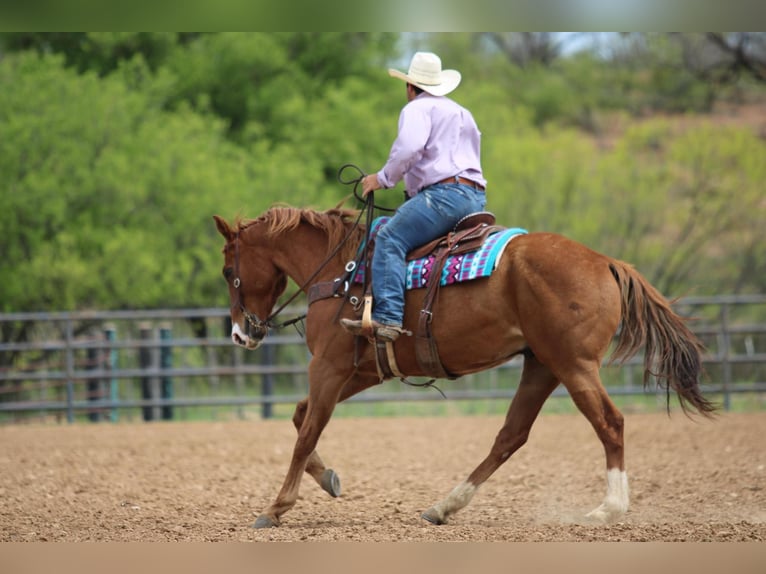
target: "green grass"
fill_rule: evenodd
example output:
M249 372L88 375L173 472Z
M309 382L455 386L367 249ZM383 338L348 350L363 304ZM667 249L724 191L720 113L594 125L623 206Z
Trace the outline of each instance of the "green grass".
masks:
M343 418L368 417L439 417L462 416L504 416L510 403L510 399L444 399L434 396L433 400L422 400L371 402L354 401L337 405L333 416ZM262 416L262 406L258 404L240 406L174 407L174 421L193 421L260 420ZM647 394L642 395L622 396L612 396L612 400L624 415L647 413L667 413L665 394ZM766 393L737 393L730 395L730 412L766 412ZM66 423L66 412L52 413L30 412L23 414L0 414L0 424L11 424L15 422L48 423ZM542 415L573 414L579 412L568 395L550 397L542 409ZM293 415L295 404L284 404L272 405L272 418L278 420L289 420ZM118 422L142 422L141 408L118 410ZM672 394L670 408L673 415L682 413L677 398ZM723 395L713 394L707 397L723 409ZM75 422L88 423L87 414L77 412ZM430 393L436 392L425 389L417 392ZM444 390L449 398L450 390Z
M355 402L339 404L336 408L333 417L437 417L460 416L504 416L511 401L503 399L458 400L439 399L430 401ZM667 407L664 394L648 394L640 396L620 396L612 397L613 402L625 415L646 413L667 413ZM766 412L766 395L755 393L731 394L730 412ZM569 395L550 397L542 409L542 415L569 414L579 413ZM273 419L288 419L292 417L294 405L280 404L273 407ZM247 407L245 411L247 419L260 418L260 408ZM670 410L672 414L680 414L681 410L676 397L671 395ZM723 399L721 395L712 394L708 398L722 407Z

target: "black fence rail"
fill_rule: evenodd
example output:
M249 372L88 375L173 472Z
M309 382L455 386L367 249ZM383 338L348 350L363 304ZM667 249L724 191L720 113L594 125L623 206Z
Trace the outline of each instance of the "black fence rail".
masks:
M257 351L247 351L232 344L229 335L231 325L226 308L167 310L0 314L0 422L84 420L96 422L138 418L145 421L219 417L224 414L243 418L255 409L262 418L274 416L277 405L290 405L304 397L308 386L306 371L309 358L299 327L271 334ZM766 389L766 295L686 298L675 307L680 314L694 318L690 325L706 345L705 365L707 374L702 391L720 396L724 408L731 408L733 397L747 392L760 398ZM443 383L448 398L459 400L510 399L515 392L522 361L517 359L490 371ZM642 383L642 357L638 356L624 365L605 369L602 376L611 395L630 397L647 396ZM350 400L356 403L392 403L439 400L441 395L396 384L378 386ZM561 387L553 396L566 394Z

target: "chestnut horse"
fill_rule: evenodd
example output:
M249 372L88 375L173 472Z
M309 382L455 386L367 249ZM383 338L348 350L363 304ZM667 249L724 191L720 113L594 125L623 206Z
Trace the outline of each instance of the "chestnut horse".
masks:
M611 360L625 360L645 347L645 385L651 373L666 390L674 389L684 410L711 416L716 408L700 394L701 345L668 303L633 267L552 233L531 233L513 238L491 276L442 288L433 309L432 331L446 370L458 376L499 366L520 353L525 358L521 378L503 424L486 458L442 500L423 513L423 518L437 525L468 504L480 485L526 442L532 425L547 398L559 384L564 386L603 444L606 460L606 495L601 504L586 516L601 523L619 519L629 507L628 482L624 464L623 417L610 399L598 376L602 361L621 323L621 328ZM355 225L353 210L332 209L325 212L282 206L272 208L256 219L231 225L214 215L218 231L225 237L223 274L229 284L233 342L251 350L258 347L272 326L273 310L290 277L304 292L317 282L330 282L343 275L344 268L364 238L364 227ZM340 483L334 471L326 468L315 448L336 404L380 382L372 344L345 331L338 322L341 317L356 317L348 295L362 296L359 286L351 286L345 297L320 299L310 304L306 315L306 341L311 353L308 396L297 404L292 421L299 432L287 474L276 498L255 521L255 528L279 526L282 515L296 504L304 470L331 496L340 495ZM414 337L402 336L393 344L398 367L406 376L422 376L414 350ZM424 288L407 291L404 328L416 329Z

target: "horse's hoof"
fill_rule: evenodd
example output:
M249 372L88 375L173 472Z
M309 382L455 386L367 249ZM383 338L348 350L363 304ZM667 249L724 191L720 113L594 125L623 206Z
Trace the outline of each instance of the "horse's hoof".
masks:
M336 472L331 469L326 469L323 473L321 480L321 487L334 498L340 497L341 492L340 480Z
M610 524L618 521L625 513L622 509L610 509L603 504L585 515L586 520L591 523L602 525Z
M260 515L257 519L253 525L253 528L258 529L277 527L279 526L279 521L270 517L266 515Z
M446 523L446 522L436 510L432 507L423 513L421 516L424 520L436 525L442 525Z
M604 512L601 508L597 508L590 512L585 515L586 521L592 524L604 525L609 522L607 513Z

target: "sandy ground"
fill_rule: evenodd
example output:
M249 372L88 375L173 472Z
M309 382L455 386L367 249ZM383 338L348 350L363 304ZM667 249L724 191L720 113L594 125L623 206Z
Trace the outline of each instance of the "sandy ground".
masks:
M606 526L589 525L583 516L600 503L605 491L604 458L600 444L583 416L546 414L537 421L528 443L489 479L467 507L442 527L421 520L421 512L442 498L484 458L502 421L499 417L335 419L329 423L318 449L327 464L339 473L344 493L333 500L305 475L298 505L284 516L281 528L261 530L250 528L256 516L275 497L286 471L295 436L291 421L219 422L52 426L5 426L0 429L0 541L523 541L766 541L766 413L724 414L717 421L691 420L679 414L639 414L626 416L626 460L631 484L631 509L620 522Z

